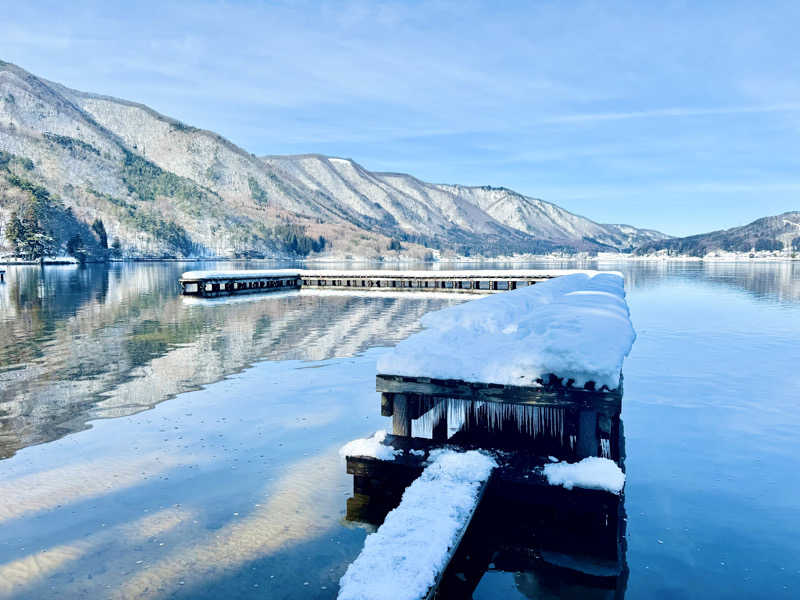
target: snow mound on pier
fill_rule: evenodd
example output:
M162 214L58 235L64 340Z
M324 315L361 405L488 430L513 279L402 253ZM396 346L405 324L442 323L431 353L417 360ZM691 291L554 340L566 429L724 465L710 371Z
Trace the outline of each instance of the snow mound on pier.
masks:
M560 485L570 490L574 487L603 490L619 494L625 484L625 475L617 464L609 459L597 457L588 457L577 463L559 462L547 464L543 468L543 472L551 485Z
M339 451L340 456L344 458L348 456L363 456L376 458L382 460L394 460L395 456L403 453L403 450L396 450L391 446L383 444L387 434L385 430L379 430L372 437L353 440L344 445Z
M492 295L424 315L422 322L425 330L406 339L378 360L378 372L384 374L527 386L536 385L537 378L547 380L551 373L580 388L591 380L599 388L618 389L623 361L631 349L635 336L625 297L623 276L615 272L599 272L594 274L581 273L566 275L509 292Z
M481 486L487 480L496 464L494 459L479 451L458 452L450 450L431 451L429 467L404 492L400 505L389 513L380 528L366 538L364 548L340 580L339 600L416 600L423 597L436 580L437 574L445 568L452 547L457 544L476 507Z

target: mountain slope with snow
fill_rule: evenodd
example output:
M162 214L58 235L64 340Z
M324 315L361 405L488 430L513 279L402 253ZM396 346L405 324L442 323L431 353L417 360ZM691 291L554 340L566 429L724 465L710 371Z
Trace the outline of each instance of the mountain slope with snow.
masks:
M430 184L405 174L373 173L352 160L318 155L256 157L215 133L191 127L134 102L77 91L37 77L12 64L0 62L0 228L4 228L13 210L23 211L34 189L46 200L45 219L63 252L68 237L79 235L92 255L102 255L101 242L87 224L101 218L111 239L118 238L127 256L304 256L310 253L377 258L401 254L421 258L435 248L445 254L504 254L561 251L628 250L642 242L666 237L662 234L619 225L602 225L545 202L501 188Z
M657 241L643 245L636 250L636 254L649 254L663 251L675 255L703 256L717 251L743 253L763 251L769 252L780 251L800 251L800 211L793 211L778 215L760 218L746 225L690 236Z

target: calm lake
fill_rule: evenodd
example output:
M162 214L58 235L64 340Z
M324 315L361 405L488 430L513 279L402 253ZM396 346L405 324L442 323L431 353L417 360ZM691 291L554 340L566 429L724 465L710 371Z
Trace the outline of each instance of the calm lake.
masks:
M182 299L175 284L182 271L211 265L167 263L80 267L7 267L6 284L0 284L0 598L336 598L338 579L358 553L369 530L343 519L353 482L336 450L348 441L387 427L375 388L375 361L384 349L416 331L422 314L462 301L464 297L295 292L209 301ZM624 272L631 314L638 338L624 368L623 420L626 440L627 579L625 597L800 598L800 262L764 264L679 263L601 264ZM474 599L615 597L548 573L490 570L481 576ZM516 265L521 268L599 266L549 263Z

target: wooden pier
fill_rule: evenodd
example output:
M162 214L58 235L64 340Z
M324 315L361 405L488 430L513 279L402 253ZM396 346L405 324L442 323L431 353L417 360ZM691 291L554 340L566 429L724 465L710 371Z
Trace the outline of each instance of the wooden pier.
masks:
M347 473L353 475L353 496L347 500L347 520L380 524L387 513L399 504L404 491L423 471L431 451L441 448L493 450L499 463L489 480L470 527L478 531L460 547L451 547L447 562L427 597L469 597L485 572L496 567L496 557L503 554L510 563L536 569L561 572L569 579L579 578L581 585L610 591L614 597L623 597L627 580L624 492L576 487L569 489L549 482L542 469L553 460L576 462L589 457L608 457L624 471L625 447L621 418L622 384L617 390L597 389L590 383L581 388L566 387L556 378L538 382L538 386L514 386L381 374L376 377L382 416L392 416L392 432L382 443L402 452L389 461L369 456L346 456ZM537 419L556 426L525 428ZM460 416L459 423L447 422L454 413ZM427 427L419 428L427 417Z
M511 565L545 562L547 571L623 597L627 580L624 497L625 449L622 421L622 375L618 368L636 338L624 307L624 282L620 273L603 274L595 281L583 276L562 280L564 285L551 285L503 297L453 307L444 322L430 319L427 332L404 342L379 359L376 380L382 416L391 417L392 435L381 432L371 439L346 445L342 450L353 478L353 496L347 502L347 519L379 523L392 510L377 532L393 557L415 557L404 542L408 536L394 525L399 522L416 535L418 521L430 528L427 509L435 516L440 503L419 494L415 485L441 471L440 456L454 457L446 468L458 472L459 454L477 451L492 458L493 468L478 503L470 505L470 525L455 542L437 539L433 572L425 569L427 590L420 585L397 588L412 590L403 598L470 597L486 571L496 569L495 556L505 555ZM369 581L370 573L380 572L380 562L359 557L348 580ZM540 300L550 311L537 312L529 298ZM531 359L530 347L540 342L542 354ZM362 556L374 557L374 544L367 543ZM384 541L390 536L398 541L397 549ZM343 600L359 597L346 591Z
M517 567L505 570L518 571L541 568L543 561L548 569L559 568L566 578L581 580L584 586L613 590L615 597L622 597L627 580L624 495L596 489L572 488L550 485L540 468L549 461L535 452L520 450L505 455L482 491L480 502L468 526L477 531L462 533L458 543L451 547L446 564L438 574L434 586L424 598L449 597L470 597L486 570L498 570L497 554L503 554ZM404 491L422 472L431 451L441 448L465 447L450 440L445 442L402 436L387 436L383 443L405 452L391 461L364 456L349 456L346 461L347 474L353 474L353 494L346 502L346 520L380 525L388 512L397 507ZM444 587L449 593L436 595Z
M402 292L446 292L486 294L512 290L545 281L558 276L582 271L568 270L516 270L406 271L377 270L371 271L287 270L265 271L244 270L240 271L192 271L184 273L179 282L184 296L214 297L248 293L294 290L299 289Z
M180 280L183 295L209 298L229 295L281 291L298 290L301 286L301 279L298 271L248 271L244 270L228 272L185 272Z

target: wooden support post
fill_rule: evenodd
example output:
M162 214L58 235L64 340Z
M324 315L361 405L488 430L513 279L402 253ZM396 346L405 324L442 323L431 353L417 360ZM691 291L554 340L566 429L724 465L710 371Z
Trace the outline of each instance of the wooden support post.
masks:
M394 411L393 406L393 398L394 394L385 392L381 394L381 416L387 417L392 416Z
M411 410L409 399L405 394L394 394L393 403L393 435L411 437Z
M594 409L580 409L578 417L578 430L576 450L578 458L583 458L595 456L599 456L599 441L597 429L598 424L597 413Z
M441 415L438 421L433 425L432 434L432 440L444 442L448 439L448 408L447 399L443 399L440 401L441 409Z

